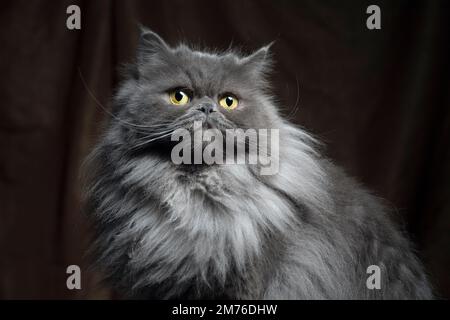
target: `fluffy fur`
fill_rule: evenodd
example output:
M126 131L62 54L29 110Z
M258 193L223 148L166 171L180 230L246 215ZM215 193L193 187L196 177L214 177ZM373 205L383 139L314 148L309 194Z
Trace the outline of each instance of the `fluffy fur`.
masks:
M196 51L184 45L172 48L151 31L142 30L136 63L130 66L114 100L113 115L105 133L88 160L90 181L87 191L87 208L94 226L93 252L97 266L102 270L106 280L128 296L142 298L321 299L429 299L432 294L422 267L412 251L410 243L388 217L388 211L381 202L318 153L315 140L302 130L282 119L267 91L269 87L266 77L271 65L268 46L247 57L233 52L211 53ZM200 120L218 128L276 128L280 130L280 158L278 175L260 176L257 165L174 165L170 159L171 142L168 136L175 128L186 127L194 120ZM177 108L167 103L167 90L177 87L190 88L195 95L187 107ZM217 107L217 97L224 92L232 92L240 98L240 106L230 113ZM374 264L381 268L381 290L370 290L366 287L367 267ZM213 117L207 119L197 106L205 103L213 104L217 109Z

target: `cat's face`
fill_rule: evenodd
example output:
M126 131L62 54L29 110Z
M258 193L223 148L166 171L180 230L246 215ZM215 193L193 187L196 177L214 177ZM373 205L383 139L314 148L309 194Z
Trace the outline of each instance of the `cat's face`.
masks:
M148 127L150 131L162 133L178 127L191 128L194 121L202 121L205 127L223 130L231 128L272 128L277 117L277 113L266 92L268 86L265 76L270 65L268 57L268 47L264 47L250 56L241 57L231 52L217 54L195 51L183 45L176 48L169 47L161 38L151 31L144 30L141 35L136 64L133 70L133 76L123 84L116 99L120 109L120 118L143 127Z

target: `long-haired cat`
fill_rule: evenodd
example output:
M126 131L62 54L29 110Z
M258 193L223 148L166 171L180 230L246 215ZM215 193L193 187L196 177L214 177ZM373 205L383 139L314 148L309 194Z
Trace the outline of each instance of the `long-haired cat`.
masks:
M129 66L113 102L113 116L103 137L89 157L89 187L87 191L87 208L94 227L93 251L96 263L109 283L129 297L160 299L184 298L271 299L432 299L431 290L421 264L416 257L408 240L389 218L389 210L376 198L318 152L316 141L304 131L281 117L269 93L270 85L266 78L271 68L270 47L264 47L248 56L229 51L220 53L197 51L183 44L172 48L152 31L142 29L135 63ZM169 134L180 128L191 130L193 120L222 131L228 128L279 129L279 171L272 175L262 175L257 164L214 165L176 164L170 158L174 144ZM372 287L369 267L374 265L378 271Z

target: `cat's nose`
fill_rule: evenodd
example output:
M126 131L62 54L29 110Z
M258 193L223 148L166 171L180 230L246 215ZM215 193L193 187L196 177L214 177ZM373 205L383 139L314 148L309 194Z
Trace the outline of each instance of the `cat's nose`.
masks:
M212 103L203 103L199 105L197 109L200 111L201 111L207 115L213 112L216 112L216 105Z

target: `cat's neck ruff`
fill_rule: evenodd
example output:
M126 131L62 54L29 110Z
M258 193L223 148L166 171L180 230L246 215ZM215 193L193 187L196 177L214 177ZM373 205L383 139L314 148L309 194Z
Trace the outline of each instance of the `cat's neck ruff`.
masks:
M327 195L324 185L325 178L320 170L320 166L309 149L305 150L300 149L292 150L292 145L289 150L281 150L280 172L273 176L258 176L257 171L246 165L214 165L198 170L184 170L170 162L157 157L147 156L128 164L127 173L123 182L128 185L138 185L144 190L151 190L153 198L162 202L156 206L163 209L157 214L163 215L162 219L150 219L146 214L136 215L135 226L149 225L147 235L140 240L140 245L132 257L131 262L147 252L147 259L167 260L172 269L153 273L156 277L151 281L161 281L169 277L183 281L190 277L208 279L213 272L213 277L224 283L231 267L245 272L246 267L262 254L266 234L283 234L295 221L299 211L296 202L316 210L327 204ZM157 237L167 238L166 241L156 241ZM299 175L292 175L294 165ZM298 144L297 149L308 145ZM283 140L289 143L289 137ZM149 251L154 257L148 256Z

